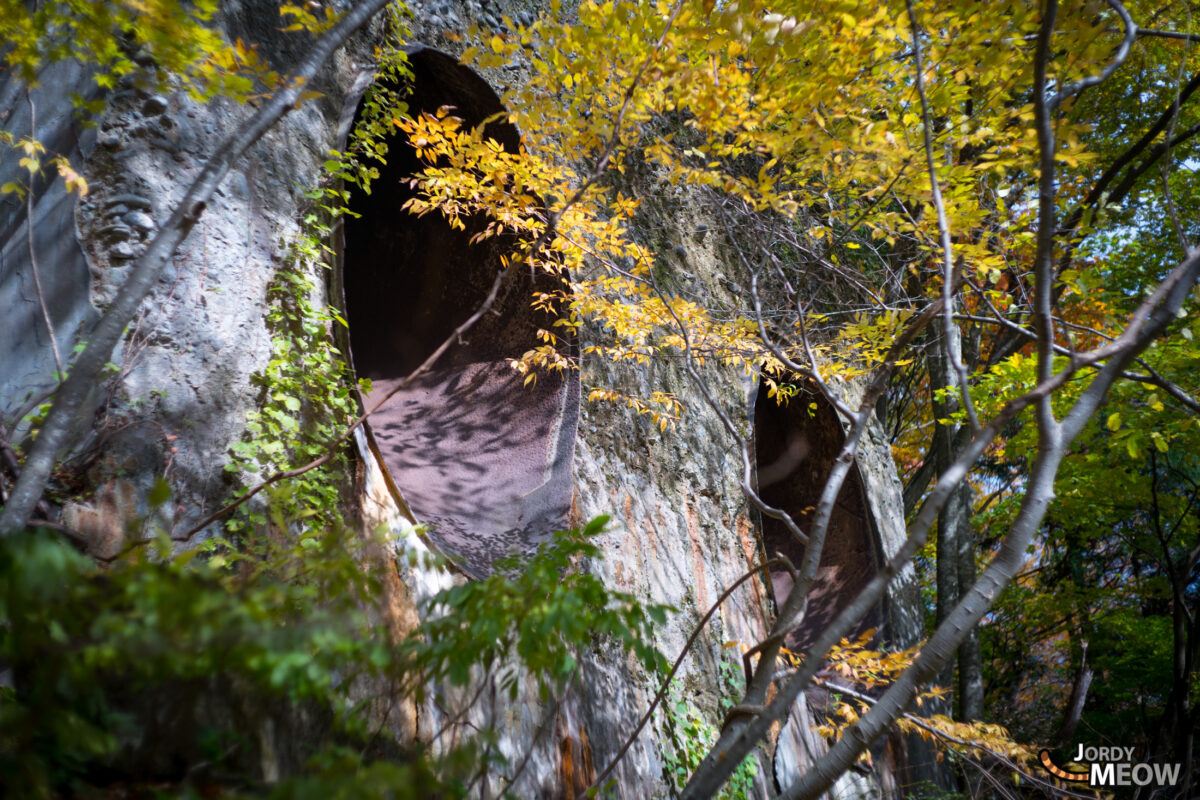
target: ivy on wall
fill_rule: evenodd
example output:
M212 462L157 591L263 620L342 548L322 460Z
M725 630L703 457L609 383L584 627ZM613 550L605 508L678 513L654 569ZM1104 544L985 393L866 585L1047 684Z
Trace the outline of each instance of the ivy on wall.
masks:
M327 268L331 251L326 243L330 227L321 221L320 211L312 211L304 219L304 232L292 242L287 256L266 293L270 307L266 320L271 337L271 360L253 377L262 394L262 407L248 415L244 439L232 446L233 459L225 469L237 475L268 474L310 462L324 455L330 446L352 423L358 413L352 373L332 337L333 326L346 323L324 300L314 275L320 265ZM305 528L312 532L341 521L341 482L350 462L343 446L325 464L291 479L285 488L274 490L289 517L302 521ZM228 524L233 531L267 522L262 509L248 509Z

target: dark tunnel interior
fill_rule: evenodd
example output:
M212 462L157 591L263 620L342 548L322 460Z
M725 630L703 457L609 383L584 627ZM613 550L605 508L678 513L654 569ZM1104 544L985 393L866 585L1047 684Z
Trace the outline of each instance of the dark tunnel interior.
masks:
M845 439L835 408L813 387L803 389L784 406L777 403L760 383L754 410L754 433L758 492L765 502L788 512L804 532L808 530L824 484ZM802 654L834 617L875 575L880 565L877 537L866 501L861 477L856 467L850 470L840 491L821 556L818 578L809 597L808 611L800 626L790 634L785 646ZM805 550L781 521L763 515L763 536L768 555L783 553L800 570ZM770 575L776 605L782 604L793 586L787 571L776 568ZM851 636L879 626L882 616L878 606L859 622Z
M392 478L419 521L431 525L430 538L471 576L487 575L496 559L514 552L527 553L568 523L572 488L571 472L579 399L579 374L543 375L529 388L507 362L538 345L536 331L551 326L553 317L530 306L533 291L551 291L557 278L516 269L505 280L496 304L427 373L413 381L370 418L368 429ZM390 139L387 163L369 194L353 193L350 207L358 216L345 219L343 281L352 355L357 376L370 378L374 386L364 402L369 409L433 352L484 301L513 239L497 238L473 244L470 239L487 224L483 217L467 220L466 230L454 230L441 214L412 215L401 209L413 192L408 181L422 166L402 135ZM410 114L431 113L446 105L471 128L504 109L498 97L483 79L448 54L417 46L409 52L412 84L402 89ZM511 153L519 149L519 133L511 123L492 121L484 131ZM564 353L574 354L575 342L563 339Z

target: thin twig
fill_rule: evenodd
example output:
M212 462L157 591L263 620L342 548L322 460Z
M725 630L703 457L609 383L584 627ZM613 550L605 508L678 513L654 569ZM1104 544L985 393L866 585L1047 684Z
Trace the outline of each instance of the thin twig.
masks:
M741 576L721 594L695 627L664 680L648 709L643 715L638 724L608 765L577 798L586 796L588 792L600 786L625 755L649 720L669 689L672 681L687 654L708 622L728 597L745 582L762 570L775 566L782 566L794 572L791 562L780 554L773 558L753 568Z
M26 236L31 273L42 319L47 331L56 368L56 383L61 383L65 376L63 363L54 327L48 309L40 278L40 270L35 246L34 225L36 217L35 201L35 179L31 171L26 200ZM31 90L27 87L25 93L30 115L30 139L36 141L37 131L36 109Z
M456 713L452 714L447 713L445 709L440 709L448 716L444 722L428 741L435 744L451 727L457 726L476 704L481 696L484 690L488 685L488 681L481 681L479 687L469 701L460 708Z
M1189 42L1200 42L1200 34L1189 33L1176 31L1149 29L1138 27L1135 34L1139 37L1153 37L1177 40L1181 40Z
M1148 374L1135 373L1124 369L1120 374L1122 378L1160 387L1178 401L1194 414L1200 414L1200 403L1179 385L1168 379L1147 363L1144 357L1134 359ZM1035 333L1002 316L991 317L958 313L955 317L976 322L1001 326L1022 337L1032 340L1037 338ZM1056 343L1053 347L1054 353L1074 358L1077 352ZM1087 331L1110 341L1114 338L1102 332L1087 328ZM1057 320L1061 324L1067 327L1083 327ZM1096 366L1103 363L1101 360Z
M1138 32L1138 28L1120 0L1105 0L1107 5L1116 12L1122 21L1124 33L1123 38L1111 61L1097 73L1069 84L1049 98L1046 105L1051 109L1056 109L1062 102L1086 89L1099 84L1108 79L1125 61ZM1047 61L1048 57L1049 36L1052 32L1053 20L1057 12L1057 4L1053 3L1051 11L1047 14L1051 21L1051 30L1045 38ZM1043 100L1043 94L1036 99ZM1043 40L1039 35L1039 43Z

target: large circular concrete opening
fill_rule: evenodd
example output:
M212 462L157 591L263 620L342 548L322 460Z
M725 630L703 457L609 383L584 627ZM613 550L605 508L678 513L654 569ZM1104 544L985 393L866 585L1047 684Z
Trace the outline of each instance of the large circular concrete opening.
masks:
M527 553L568 525L572 492L572 463L579 405L579 373L543 374L529 387L508 362L540 344L536 331L552 327L554 316L531 306L534 291L553 291L559 278L516 268L506 278L495 304L429 371L411 382L370 417L368 430L392 479L418 521L430 525L429 538L471 576L484 576L500 556ZM369 195L357 192L350 207L359 217L346 219L342 264L352 357L357 375L372 380L372 389L363 399L368 409L392 391L483 303L514 242L510 237L471 241L488 223L483 217L466 220L466 230L455 229L438 213L415 216L401 209L413 192L408 179L423 168L414 151L400 135L390 139L387 162ZM504 109L495 93L481 77L445 53L417 46L410 51L411 86L401 87L411 114L434 113L447 106L471 128ZM519 151L519 132L510 123L491 121L484 132L509 152ZM576 342L560 337L563 354L575 355Z
M760 497L767 503L788 512L803 531L808 529L827 477L844 442L844 433L834 408L814 386L804 389L786 405L779 405L760 384L755 403L754 422L757 484ZM802 654L844 606L848 605L877 572L880 564L879 548L861 477L856 467L850 470L838 496L820 559L819 576L809 596L807 613L801 624L790 634L786 647ZM782 553L799 569L806 550L781 521L763 516L763 536L767 554ZM771 572L771 582L776 605L782 604L793 587L789 573L780 569ZM877 606L858 623L851 636L879 626L882 616Z

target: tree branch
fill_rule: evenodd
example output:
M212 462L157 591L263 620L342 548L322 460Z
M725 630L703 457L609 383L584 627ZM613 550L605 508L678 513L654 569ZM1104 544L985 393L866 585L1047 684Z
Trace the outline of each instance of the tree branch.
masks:
M1057 108L1062 102L1086 89L1099 84L1108 79L1125 60L1136 37L1138 28L1123 5L1119 0L1105 0L1106 4L1121 18L1124 31L1123 38L1112 60L1097 73L1086 77L1068 85L1052 96L1046 103L1051 110ZM1049 61L1049 41L1057 11L1057 3L1047 3L1046 18L1050 20L1049 31L1044 39L1047 47L1045 60L1042 66ZM1041 100L1045 95L1041 95L1036 100ZM1039 35L1039 46L1042 39Z
M1161 38L1194 42L1200 42L1200 34L1196 34L1183 32L1142 28L1138 27L1136 33L1137 37L1148 37Z
M54 326L49 313L40 277L40 269L35 247L34 226L36 218L35 197L35 182L31 177L26 195L26 239L31 273L42 319L47 331L56 368L56 384L65 378L64 366L59 347ZM31 90L27 87L25 93L30 115L30 139L37 140L37 124L36 109Z
M758 669L748 687L741 705L747 707L764 706L764 712L747 722L743 716L728 721L720 737L685 787L681 800L698 800L712 796L755 745L765 735L771 724L787 714L795 697L816 671L826 652L878 601L891 578L916 553L915 549L894 559L885 566L851 604L841 612L819 638L800 673L806 677L789 683L787 692L795 692L785 701L780 696L763 706L774 683L774 668L783 636L790 631L805 612L809 591L815 581L824 539L840 489L854 461L854 455L875 403L885 390L892 366L920 332L941 314L941 300L932 303L917 316L896 339L866 389L841 449L825 482L809 533L810 543L799 575L778 613L776 621L763 647ZM715 407L715 402L689 360L689 373L698 384L709 403Z
M880 699L877 705L835 744L825 758L780 796L791 800L811 800L826 789L878 735L882 733L911 702L921 685L927 683L950 657L1024 562L1025 552L1054 495L1053 484L1057 468L1070 443L1095 412L1112 383L1127 363L1166 329L1200 275L1200 251L1193 251L1135 313L1121 338L1120 350L1114 353L1058 426L1062 432L1041 449L1026 487L1026 494L1009 534L998 553L966 595L934 633L910 669L905 671ZM1079 368L1075 362L1021 399L1030 402L1047 402L1054 388ZM983 449L972 447L955 465L961 468L951 481L955 485L965 477L966 468ZM1107 346L1079 361L1098 360ZM911 533L903 552L913 540L916 532ZM944 488L939 484L931 499ZM917 520L928 511L928 502Z
M591 791L601 786L604 780L620 762L649 720L659 704L664 698L674 677L691 648L709 621L729 596L746 581L761 571L774 566L783 566L794 573L794 568L785 556L777 555L775 557L753 568L741 576L721 594L695 627L665 678L649 707L609 764L578 797L585 797Z

